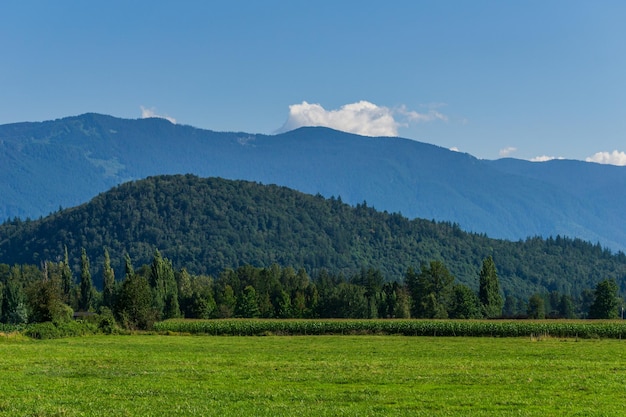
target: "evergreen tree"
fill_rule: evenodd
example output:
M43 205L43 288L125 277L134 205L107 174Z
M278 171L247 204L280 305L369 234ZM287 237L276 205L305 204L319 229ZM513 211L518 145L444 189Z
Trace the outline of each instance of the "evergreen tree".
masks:
M4 287L3 296L1 300L2 308L2 315L0 318L3 323L16 324L22 324L27 322L28 316L24 292L21 282L21 277L20 268L17 266L12 267L9 276Z
M382 286L377 302L379 310L377 315L382 318L390 318L394 317L394 312L397 301L397 289L400 285L396 282L387 282Z
M421 299L423 294L421 292L422 290L419 285L418 279L418 275L415 271L413 267L409 267L406 272L404 280L410 297L410 311L412 317L418 317L421 312L418 304Z
M110 264L110 258L108 250L105 247L104 254L103 279L103 306L110 308L114 306L115 282L115 278L114 271Z
M367 309L368 311L367 318L378 318L378 303L381 299L381 292L384 282L384 278L380 270L378 270L371 268L368 269L362 268L360 274L354 276L351 280L351 282L365 288L365 296L367 300Z
M330 317L347 318L368 318L371 313L369 309L367 298L365 294L366 291L364 287L354 284L346 282L342 282L338 285L336 293L338 309L337 315L336 315Z
M589 317L593 319L613 319L619 317L618 308L619 304L618 299L618 286L614 279L605 279L597 284L593 303L590 308L589 313Z
M90 270L90 266L89 259L87 256L85 248L82 248L81 253L81 271L80 294L80 298L79 309L83 311L88 311L92 310L93 306L94 290Z
M429 265L422 265L418 276L410 269L407 273L407 282L413 299L414 307L414 316L420 318L447 318L451 300L452 286L454 278L445 266L443 262L439 261L431 261Z
M479 277L479 298L482 308L483 315L487 318L494 318L502 316L503 300L500 292L499 281L496 270L495 264L491 256L490 256L483 260L482 266Z
M425 310L425 317L434 318L448 318L448 309L450 305L452 289L454 278L446 267L442 261L431 261L429 268L422 264L422 269L419 277L422 287L428 295L428 299L433 301L428 303L432 307Z

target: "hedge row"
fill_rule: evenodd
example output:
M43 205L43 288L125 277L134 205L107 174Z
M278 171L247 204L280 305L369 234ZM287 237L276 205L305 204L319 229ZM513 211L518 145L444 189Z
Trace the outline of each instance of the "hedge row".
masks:
M414 336L530 337L535 336L548 336L574 338L619 338L626 337L626 322L618 321L505 321L443 320L355 320L348 319L318 320L277 320L243 319L205 320L193 320L173 319L154 324L154 330L161 332L216 335L252 336L269 334L282 335L316 335L339 334L384 334Z
M100 330L96 324L79 321L70 321L66 322L55 323L49 322L29 324L23 332L24 335L36 339L55 339L69 337L92 335L100 333Z
M23 331L26 327L26 325L22 324L17 325L11 324L0 323L0 333L8 333L19 332Z

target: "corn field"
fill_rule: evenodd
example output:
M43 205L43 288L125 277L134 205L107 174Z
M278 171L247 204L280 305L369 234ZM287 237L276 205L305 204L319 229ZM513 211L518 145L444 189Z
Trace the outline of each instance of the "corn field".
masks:
M379 334L413 336L454 336L481 337L537 337L546 336L568 338L607 338L620 339L626 336L626 322L618 321L576 321L554 320L528 321L472 320L419 320L415 319L397 320L313 319L302 320L244 319L197 320L173 319L156 323L153 329L159 332L166 332L190 334L245 336L274 335L331 335Z

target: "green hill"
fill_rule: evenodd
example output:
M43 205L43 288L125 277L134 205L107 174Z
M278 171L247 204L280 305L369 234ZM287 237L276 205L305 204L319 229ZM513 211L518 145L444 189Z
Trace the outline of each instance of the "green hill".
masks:
M71 207L81 204L119 184L156 175L191 173L203 177L216 177L281 185L306 193L342 197L344 202L355 205L364 201L380 210L398 212L411 219L422 218L457 223L463 230L486 234L492 237L514 240L535 236L566 236L599 243L614 250L626 251L626 229L617 226L625 222L624 197L620 197L626 183L626 168L575 161L553 161L545 164L512 160L484 161L462 153L408 139L384 137L364 137L319 127L303 128L277 135L217 132L173 124L163 119L128 120L97 114L84 115L37 123L0 125L0 222L17 217L35 219L55 211L60 207Z
M556 291L576 296L605 278L615 278L624 292L626 281L626 256L580 240L558 237L545 240L537 237L517 242L491 239L483 235L463 232L456 224L417 219L411 221L401 215L376 211L365 203L352 207L338 199L304 194L287 188L250 182L176 175L153 177L119 186L78 207L61 210L38 221L11 221L0 226L0 263L40 265L45 260L60 261L67 245L72 265L79 265L80 251L84 247L90 257L95 281L99 284L104 247L108 248L118 277L123 277L123 257L128 252L136 265L149 264L156 248L178 268L186 267L193 274L217 274L226 269L244 265L269 266L274 263L284 266L303 267L312 275L323 269L348 276L367 268L379 269L387 280L402 280L407 269L434 260L442 260L458 281L476 289L482 259L493 256L504 293L527 298L531 293Z

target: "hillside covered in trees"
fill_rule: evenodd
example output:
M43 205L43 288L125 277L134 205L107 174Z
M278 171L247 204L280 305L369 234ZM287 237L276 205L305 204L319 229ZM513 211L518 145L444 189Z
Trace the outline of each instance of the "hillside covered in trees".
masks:
M266 267L276 264L305 270L313 276L322 271L350 276L370 268L379 271L386 282L403 281L407 270L412 267L416 269L434 260L443 262L458 282L477 291L480 266L485 258L492 257L498 272L502 293L526 298L533 294L555 292L577 296L604 279L614 279L623 293L626 279L626 256L580 240L557 236L549 239L533 238L517 242L491 239L484 235L465 233L455 224L418 219L410 220L401 215L377 211L364 202L352 208L339 199L308 195L283 187L215 178L202 179L192 175L154 177L124 184L96 197L87 204L62 210L38 221L10 221L0 226L0 263L41 265L45 261L61 261L67 248L70 263L77 273L83 247L90 259L94 276L101 277L104 249L109 250L112 266L119 278L124 275L124 258L128 253L137 265L150 264L157 248L177 269L186 268L190 273L215 276L227 269L245 266ZM101 279L95 278L95 286L102 287Z
M176 124L157 118L131 120L92 113L50 121L0 125L0 222L18 217L35 219L65 207L73 207L125 182L157 175L190 173L202 177L216 177L281 185L313 195L341 196L344 202L354 206L364 201L380 210L401 213L409 219L422 218L457 223L463 230L511 240L525 239L529 236L566 236L600 243L604 247L626 252L626 229L615 226L626 223L626 196L614 191L626 188L626 168L585 162L556 160L540 163L510 159L487 161L441 147L408 139L389 137L365 137L321 127L305 127L275 135L212 131Z

